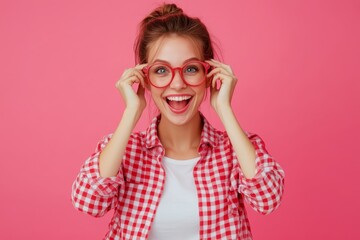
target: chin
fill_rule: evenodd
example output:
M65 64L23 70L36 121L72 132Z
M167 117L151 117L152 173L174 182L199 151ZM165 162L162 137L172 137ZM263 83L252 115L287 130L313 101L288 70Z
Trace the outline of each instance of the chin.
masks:
M183 126L191 123L199 113L199 111L194 107L189 107L189 109L187 109L187 111L181 113L177 113L170 110L172 109L166 108L162 110L164 111L160 111L163 119L163 116L167 121L169 123L176 126Z

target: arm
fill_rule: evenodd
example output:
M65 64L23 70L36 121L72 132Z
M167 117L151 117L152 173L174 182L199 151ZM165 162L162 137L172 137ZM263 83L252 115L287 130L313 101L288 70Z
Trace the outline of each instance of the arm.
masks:
M144 109L146 105L144 94L145 90L144 73L143 75L142 69L146 64L138 65L131 69L126 70L116 85L125 103L125 109L121 120L109 143L100 156L100 175L104 177L111 177L116 175L120 168L123 155L130 136ZM135 83L139 83L138 91L136 94L131 86Z
M247 136L255 150L255 176L251 178L246 178L241 169L240 165L234 167L230 177L232 182L236 182L235 189L243 195L245 199L255 211L264 214L268 214L279 208L284 190L284 180L285 174L282 168L266 150L264 141L256 134L246 133ZM237 159L236 155L233 151L233 158Z
M119 170L121 166L122 160L128 141L138 119L139 118L137 113L129 109L125 109L123 116L120 122L111 139L105 148L101 153L99 159L100 176L105 177L112 177L117 175Z
M246 134L240 126L231 108L232 107L222 107L221 113L219 115L222 122L235 152L240 166L243 173L246 178L253 178L255 175L256 167L255 160L256 156L254 146L250 141Z
M72 192L71 196L72 202L75 208L90 215L97 217L101 217L102 216L111 209L115 207L119 187L123 182L123 176L121 171L119 171L118 175L113 177L104 178L100 176L99 165L99 155L108 143L112 135L108 135L101 140L97 145L95 152L86 160L81 169L72 186Z
M231 101L237 80L229 66L214 60L207 61L213 68L207 77L212 78L211 85L211 104L221 120L233 146L243 173L248 178L252 178L255 174L255 152L254 148L239 124L231 108ZM216 86L217 81L220 81L220 86L218 90Z
M243 194L245 198L256 211L266 214L276 209L279 205L283 192L284 176L284 172L271 156L267 153L264 142L256 135L250 135L243 130L237 120L231 108L231 101L237 80L229 66L214 60L208 61L213 68L208 77L212 77L211 88L211 104L221 120L224 126L232 146L233 156L237 161L238 165L231 174L231 182L238 182L237 191ZM220 81L220 87L216 88L216 81Z
M116 86L125 102L126 107L121 120L114 134L108 136L99 143L95 153L86 161L82 168L73 185L72 192L72 200L74 207L89 214L97 217L102 216L108 211L115 206L120 185L124 182L121 166L126 147L132 132L146 105L144 94L144 75L141 70L145 65L137 65L136 67L126 70L116 84ZM135 83L139 83L138 91L136 93L131 86Z

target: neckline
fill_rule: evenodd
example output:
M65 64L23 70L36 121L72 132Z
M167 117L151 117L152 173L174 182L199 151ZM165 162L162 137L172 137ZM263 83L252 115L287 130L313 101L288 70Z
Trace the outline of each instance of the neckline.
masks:
M198 157L193 158L189 159L179 160L180 159L175 159L164 156L163 159L166 163L168 163L176 165L190 165L196 163L199 159L200 161L200 156Z

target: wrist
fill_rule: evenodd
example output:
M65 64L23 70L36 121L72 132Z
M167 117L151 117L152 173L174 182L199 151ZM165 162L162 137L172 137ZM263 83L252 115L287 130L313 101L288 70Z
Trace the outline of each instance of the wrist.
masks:
M130 122L134 122L132 123L136 124L142 114L143 110L139 109L140 108L130 107L126 107L123 112L122 117L122 119L126 119L126 121Z
M218 107L216 110L217 113L222 122L227 118L232 115L233 115L233 111L230 105L223 105L225 106Z

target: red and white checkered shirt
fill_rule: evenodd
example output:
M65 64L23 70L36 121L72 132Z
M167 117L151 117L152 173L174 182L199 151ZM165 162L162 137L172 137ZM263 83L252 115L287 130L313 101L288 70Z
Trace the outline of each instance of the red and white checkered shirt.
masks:
M264 142L258 135L246 132L256 151L256 176L250 179L246 179L242 172L237 158L226 132L218 131L211 126L202 115L204 124L199 149L200 159L194 168L193 173L198 197L200 224L200 240L236 239L247 240L252 239L251 231L246 211L244 205L244 198L252 208L261 213L268 214L279 206L283 192L284 180L284 172L280 166L266 150ZM122 163L122 167L116 177L101 178L99 173L98 160L99 155L111 138L111 133L99 142L95 151L85 162L73 185L72 192L72 200L74 207L81 211L96 217L102 216L110 210L114 208L114 214L109 226L105 239L147 239L164 187L165 173L161 163L165 151L157 135L157 125L161 117L157 116L152 122L146 131L134 133L130 137Z

